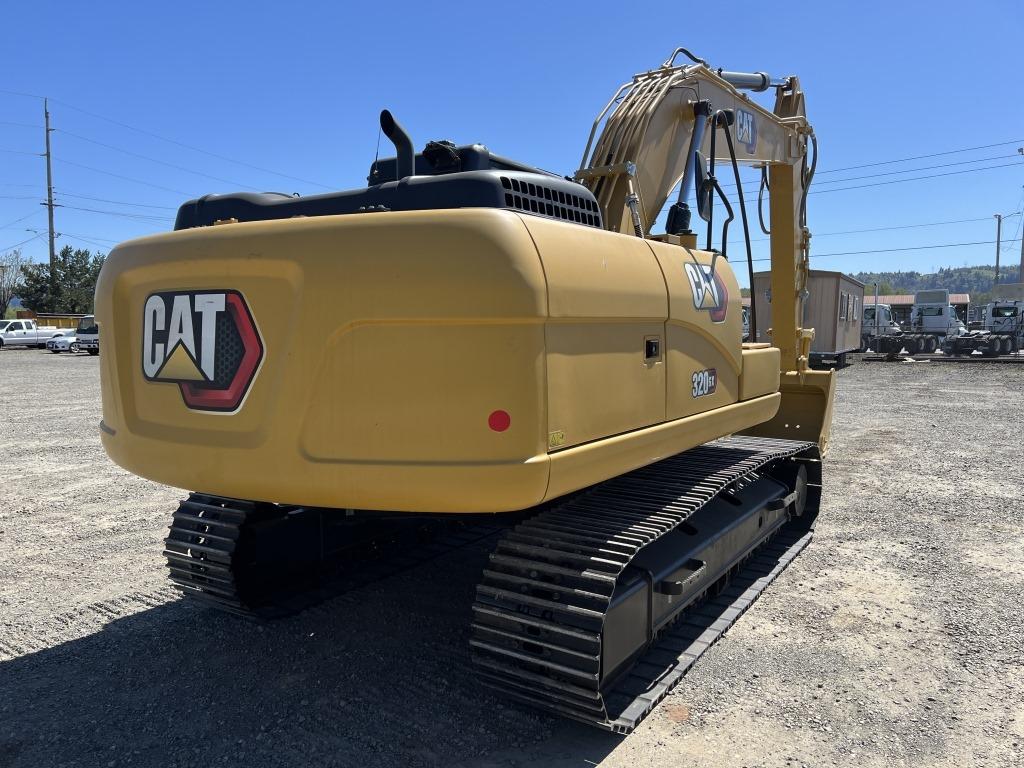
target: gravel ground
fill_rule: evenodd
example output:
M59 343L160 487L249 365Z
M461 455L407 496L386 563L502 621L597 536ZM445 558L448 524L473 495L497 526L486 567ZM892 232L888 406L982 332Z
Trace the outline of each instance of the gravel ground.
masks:
M825 500L814 542L632 735L622 738L518 708L478 690L468 669L467 612L485 555L482 547L452 554L287 620L263 625L217 614L182 601L166 584L160 543L180 492L133 477L107 461L98 443L99 395L96 358L11 350L0 353L0 616L0 766L485 766L500 768L611 766L1020 766L1024 760L1024 618L1022 614L1024 365L858 363L840 372L831 451L826 461Z

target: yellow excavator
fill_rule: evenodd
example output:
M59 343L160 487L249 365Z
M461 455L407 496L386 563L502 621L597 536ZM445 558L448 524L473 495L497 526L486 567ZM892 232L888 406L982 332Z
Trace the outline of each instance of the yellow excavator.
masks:
M809 541L821 494L821 458L830 436L833 374L807 368L812 330L799 327L810 256L805 204L817 153L798 78L723 71L680 48L664 64L625 83L595 120L579 171L568 178L496 155L482 145L430 140L420 153L390 112L381 113L381 130L395 145L395 157L373 161L366 188L312 196L241 193L200 197L181 205L173 231L126 242L111 252L97 285L97 320L103 329L101 441L112 459L136 475L193 491L174 513L165 549L172 580L187 594L234 612L269 616L295 609L339 573L378 563L395 550L414 560L486 517L499 528L472 607L471 653L483 683L525 703L619 732L630 731ZM772 343L741 343L741 296L726 244L738 208L748 271L753 271L741 165L763 170L756 211L771 247ZM774 110L760 106L748 93L775 91ZM663 235L651 232L675 188Z

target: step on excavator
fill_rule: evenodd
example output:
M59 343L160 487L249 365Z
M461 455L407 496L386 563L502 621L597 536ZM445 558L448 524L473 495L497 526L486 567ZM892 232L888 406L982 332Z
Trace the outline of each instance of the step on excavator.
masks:
M680 47L665 63L624 83L595 120L578 172L564 177L491 153L484 145L429 141L420 153L390 112L381 112L380 126L396 156L372 162L366 188L309 196L246 193L209 195L182 204L172 232L131 240L112 250L97 284L97 320L103 328L101 440L111 458L129 471L164 484L195 490L174 513L164 551L172 580L188 595L233 612L268 617L299 609L322 594L331 577L381 572L472 541L493 546L471 607L471 654L482 683L526 704L622 733L630 731L809 541L821 499L821 459L830 437L833 373L807 368L813 330L800 327L809 263L807 195L817 153L798 78L719 70ZM743 343L741 295L726 245L737 208L752 273L748 220L740 169L744 165L762 169L757 215L771 242L772 343ZM663 234L651 232L675 188ZM771 111L750 95L774 90Z

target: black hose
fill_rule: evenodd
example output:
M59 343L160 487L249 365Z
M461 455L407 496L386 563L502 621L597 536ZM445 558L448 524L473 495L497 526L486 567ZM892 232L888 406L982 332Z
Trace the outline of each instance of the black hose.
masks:
M762 175L758 193L758 217L761 230L764 234L770 236L771 232L769 228L765 226L763 215L763 195L765 190L770 191L768 176L767 167L763 166L761 170Z
M708 179L717 189L717 182L715 178L715 165L716 145L718 122L718 111L712 116L711 125L710 152L708 174ZM706 246L705 250L711 251L713 243L713 221L714 195L709 195L707 207L707 214Z
M818 157L818 147L816 137L812 132L809 137L813 150L813 157L809 169L807 167L806 154L803 165L802 181L803 187L800 206L800 223L802 227L806 227L806 205L809 188L814 176Z
M754 290L754 273L750 235L744 197L736 154L730 128L726 125L725 133L732 163L737 190L746 249L751 298L750 311L750 333L749 337L751 341L756 341L756 314Z
M674 63L676 56L681 53L695 63L701 64L710 68L710 66L706 60L698 57L687 49L679 46L673 53L671 57L661 66L666 67L671 67Z
M727 217L722 227L722 243L720 251L723 258L728 259L727 251L728 241L728 229L730 224L735 218L734 211L727 195L725 194L716 178L711 177L712 183L722 202L726 209Z

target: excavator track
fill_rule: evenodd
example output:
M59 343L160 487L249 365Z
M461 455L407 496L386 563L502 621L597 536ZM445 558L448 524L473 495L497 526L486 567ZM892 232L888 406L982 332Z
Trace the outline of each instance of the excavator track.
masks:
M809 542L821 495L820 457L815 444L777 439L736 436L715 441L611 480L524 521L504 535L491 555L473 607L471 652L482 683L520 702L620 733L630 732ZM690 541L697 556L673 564L671 550Z
M298 612L350 590L378 581L455 550L495 535L506 527L492 516L447 516L359 515L343 511L280 505L193 493L175 511L164 549L171 580L184 595L233 614L260 619L275 619Z

